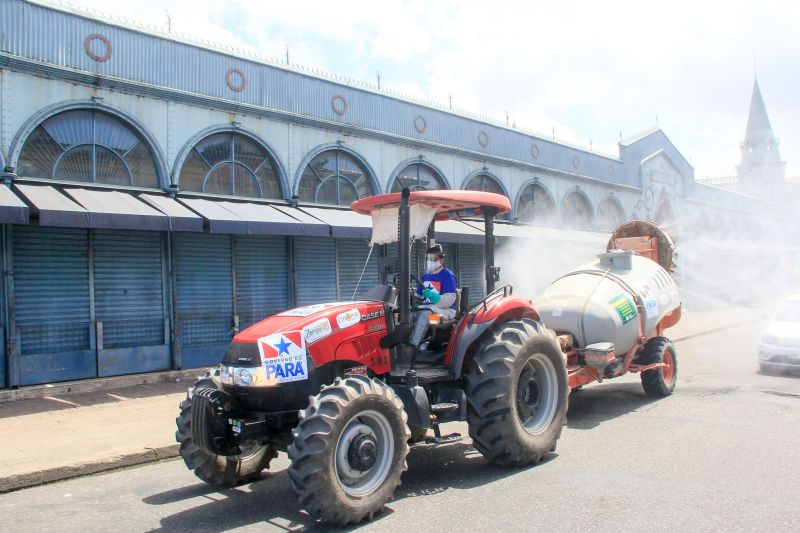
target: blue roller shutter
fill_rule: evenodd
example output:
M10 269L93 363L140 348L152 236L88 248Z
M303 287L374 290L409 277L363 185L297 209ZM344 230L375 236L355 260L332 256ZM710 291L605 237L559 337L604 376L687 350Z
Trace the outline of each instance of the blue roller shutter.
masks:
M89 264L89 245L88 230L23 226L13 226L13 254L15 293L14 325L19 339L19 385L27 385L93 377L97 375L93 325L90 320Z
M296 237L294 241L294 252L295 286L297 297L297 306L337 301L336 251L334 239L322 237Z
M288 254L286 237L258 236L235 236L236 289L237 309L239 317L239 328L243 329L271 315L289 308L288 289Z
M181 367L186 368L214 365L220 362L233 333L233 311L231 241L230 235L177 233L174 237L174 250L176 297L176 346L179 351Z
M378 268L378 255L377 246L370 255L369 241L362 239L337 239L336 246L338 281L338 299L342 301L350 301L357 287L356 299L379 283ZM369 262L365 265L369 255ZM360 276L362 280L358 284Z
M460 287L470 286L470 302L475 303L481 300L485 295L485 276L483 247L481 245L467 244L458 244L458 275Z
M97 332L98 366L99 375L104 376L169 369L170 365L170 355L165 333L165 319L162 268L161 235L157 232L131 231L110 231L96 230L93 237L93 252L95 313L98 324Z

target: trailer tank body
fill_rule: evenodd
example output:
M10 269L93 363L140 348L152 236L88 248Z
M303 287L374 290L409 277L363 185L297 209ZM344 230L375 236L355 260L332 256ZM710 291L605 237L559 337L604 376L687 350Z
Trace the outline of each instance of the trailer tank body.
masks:
M612 250L598 255L595 261L577 268L556 280L534 301L544 323L558 333L568 333L573 335L579 348L598 342L614 342L616 353L621 355L627 352L636 344L640 334L640 322L643 335L650 336L664 316L680 307L680 302L677 287L669 273L656 262L627 250Z

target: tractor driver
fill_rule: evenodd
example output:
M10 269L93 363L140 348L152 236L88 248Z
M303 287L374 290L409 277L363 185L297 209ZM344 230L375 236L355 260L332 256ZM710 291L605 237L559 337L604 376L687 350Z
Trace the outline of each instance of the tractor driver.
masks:
M411 344L418 349L428 327L428 317L432 314L440 314L443 320L450 320L455 318L457 312L455 308L457 281L455 274L445 267L445 255L441 245L436 244L426 250L426 272L422 276L421 283L417 285L416 294L424 298L416 313L414 329L411 338Z

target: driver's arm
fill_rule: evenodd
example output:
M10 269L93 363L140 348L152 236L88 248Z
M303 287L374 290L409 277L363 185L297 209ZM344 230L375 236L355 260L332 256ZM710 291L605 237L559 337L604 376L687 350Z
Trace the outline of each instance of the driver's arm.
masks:
M436 304L436 306L442 309L449 309L455 303L456 299L456 293L452 292L453 293L446 293L442 294L439 300Z

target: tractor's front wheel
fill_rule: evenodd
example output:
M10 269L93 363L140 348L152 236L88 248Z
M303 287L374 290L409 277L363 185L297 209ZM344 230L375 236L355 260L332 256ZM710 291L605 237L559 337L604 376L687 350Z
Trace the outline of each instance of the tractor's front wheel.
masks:
M269 464L277 455L277 451L270 445L262 445L256 442L243 444L240 455L230 456L218 455L200 447L195 444L192 429L192 402L188 393L186 398L180 404L180 413L176 420L177 427L176 440L180 445L179 452L186 465L199 478L207 483L217 486L233 486L250 481L257 480L263 470L269 468ZM195 384L193 389L197 390L201 388L218 388L212 379L202 379Z
M466 375L469 431L475 447L491 462L506 466L521 466L538 463L547 453L554 450L566 418L569 391L565 361L554 334L541 323L528 319L506 322L495 329L494 334L482 343Z
M392 498L406 464L410 434L402 403L391 388L379 381L363 376L352 376L345 379L337 378L333 385L323 387L319 394L311 398L310 405L300 413L299 425L293 430L293 443L287 448L291 464L288 471L292 486L302 506L314 517L340 525L362 521L366 517L370 518Z

